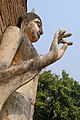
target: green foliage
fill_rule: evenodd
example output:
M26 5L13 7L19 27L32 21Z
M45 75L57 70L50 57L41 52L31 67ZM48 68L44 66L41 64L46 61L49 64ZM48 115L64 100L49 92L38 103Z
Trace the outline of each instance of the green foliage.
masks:
M45 71L40 75L38 88L37 99L35 106L34 119L35 120L80 120L80 84L77 82L72 79L74 78L70 78L69 75L69 74L67 74L63 69L62 73L62 77L61 77L57 75L52 74L51 71Z

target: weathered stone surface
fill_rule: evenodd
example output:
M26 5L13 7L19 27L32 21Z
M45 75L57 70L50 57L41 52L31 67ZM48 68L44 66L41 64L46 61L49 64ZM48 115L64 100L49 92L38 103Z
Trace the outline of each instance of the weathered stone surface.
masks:
M58 50L58 38L60 34L60 30L59 28L55 35L52 43L51 46L50 50L47 54L43 55L38 55L37 52L33 46L25 36L21 37L24 39L22 40L26 40L28 45L29 49L26 49L27 51L28 56L29 60L24 61L18 65L11 66L8 68L7 68L0 70L0 95L3 97L0 100L0 110L1 110L0 114L0 118L1 120L8 119L14 120L15 117L15 120L20 120L21 117L22 120L26 119L27 120L31 120L33 119L33 115L34 105L36 93L38 81L38 77L40 70L49 65L55 62L60 59L63 55L68 46L69 45L65 44L60 48L62 49ZM28 116L23 115L20 114L22 109L24 109L24 107L23 105L22 108L17 110L19 111L14 114L12 116L11 113L13 110L13 105L8 108L4 106L7 106L6 103L7 100L10 100L10 95L16 91L17 89L17 93L21 94L24 97L28 99L26 100L30 100L30 110L26 109L26 112L28 112ZM19 100L21 104L23 102L22 99L17 99L17 96L15 100L17 101ZM19 103L17 103L18 108L20 107ZM16 117L16 113L17 115L18 116L22 116L20 117ZM2 110L2 108L4 111L4 116ZM14 107L15 111L16 111L16 106L15 109ZM6 119L5 118L5 113L6 115ZM32 53L32 57L31 59L31 55ZM11 35L10 38L12 37ZM25 118L23 117L25 116ZM9 49L9 46L8 47ZM26 101L25 102L26 104ZM27 119L28 118L30 119Z
M29 113L30 115L31 105L31 100L28 99L24 96L22 96L24 95L16 92L12 94L7 100L3 106L1 113L1 119L4 120L30 120L29 117L30 117Z
M28 68L24 66L27 65L31 62L28 60L25 65L23 65L26 70L28 70L26 74L25 71L26 73L25 69L24 69L19 66L13 66L7 69L3 69L3 77L2 79L0 75L0 95L3 97L0 100L0 110L1 108L0 116L0 120L22 120L32 120L33 113L34 109L34 104L36 96L37 87L38 81L38 75L39 71L37 70L32 70L31 67L32 64L29 65ZM9 58L9 59L5 59L1 59L3 63L6 60L10 66L12 58L10 57L10 59L9 57L15 53L15 51L11 49L9 53L7 53L11 55L7 56L5 51L11 48L9 47L12 46L12 48L17 48L16 44L15 46L15 42L18 46L19 44L19 42L16 43L16 40L14 43L13 38L14 37L15 37L15 31L17 35L18 33L18 37L19 38L14 38L20 41L21 36L20 38L19 36L22 35L21 32L22 31L19 31L17 27L12 27L13 33L14 33L13 37L10 33L11 36L7 36L8 41L6 42L10 42L8 38L11 38L12 42L9 44L6 45L10 45L10 46L6 46L2 52L2 56L4 54L6 55L4 56ZM27 47L26 52L28 56L27 59L30 59L36 57L38 55L37 52L33 46L29 41L29 40L24 37L22 37L22 39L27 41ZM12 94L17 90L16 94L16 97ZM5 42L4 42L6 39L3 42L3 46L5 46ZM21 99L21 96L26 99ZM17 108L16 110L16 106L19 106ZM18 94L20 95L17 96L17 94ZM8 32L11 33L11 31ZM16 49L15 49L16 51L18 50ZM15 103L14 102L14 100L15 99ZM22 104L24 103L25 105ZM24 107L27 106L26 108ZM12 54L10 53L14 53ZM13 107L14 105L14 109ZM13 72L10 72L11 71ZM24 85L25 84L27 85Z
M6 101L3 106L1 112L1 120L32 120L34 109L34 105L36 92L37 88L38 78L36 78L27 84L22 87L24 88L21 88L16 92L11 95Z
M9 26L11 27L7 27L7 29L6 29L3 37L2 40L0 47L0 65L4 65L3 66L7 65L8 68L11 64L14 56L15 56L16 52L19 47L20 44L22 40L21 30L17 27L15 26Z
M34 101L36 93L35 93L37 89L38 78L35 78L35 79L30 82L32 83L27 83L29 84L22 87L21 88L18 92L13 93L5 102L0 113L0 120L30 120L32 119L33 109L34 105L33 107L32 100L33 102ZM26 14L27 10L27 0L0 0L0 43L2 38L2 37L5 30L7 26L12 26L10 25L18 26L19 24L20 17L24 16ZM1 57L1 61L5 61L9 62L6 64L9 65L11 64L10 60L11 62L13 55L14 57L13 53L14 55L15 53L14 49L12 54L12 52L11 53L12 49L10 49L10 46L9 49L10 53L6 54L8 49L5 49L4 53L3 55L1 54L3 56L3 60ZM0 96L3 96L3 98L6 96L8 95L4 93L7 92L5 93L9 92L7 91L9 87L8 85L4 85L4 87L2 87L3 94L0 94ZM34 54L36 54L37 56L37 54L35 51L33 54L32 49L31 47L31 51L29 47L29 49L27 49L31 52L27 55L28 57L27 59L31 58L35 56ZM14 37L13 35L14 42L11 43L11 45L15 46L15 48L19 47L14 45L20 45L18 44L20 43L16 44L17 42L15 38L16 36L17 38L16 34ZM3 38L4 39L2 44L3 47L4 42L5 44L4 47L9 48L7 47L9 46L5 46L7 44L4 41L5 40L7 43L11 41L12 40L10 40ZM29 77L24 75L22 76L25 76L25 80ZM19 40L20 39L21 41L21 38L17 39ZM13 29L17 29L17 30L19 29L15 28ZM13 32L17 32L16 30ZM9 59L5 59L5 57L7 58ZM9 34L8 37L6 38L9 38ZM11 82L10 87L12 84ZM11 55L12 55L12 57L10 57ZM26 55L28 52L27 50L27 52ZM10 54L10 56L8 55ZM1 81L0 83L1 85ZM25 91L25 95L24 93ZM12 89L11 90L12 92ZM22 93L19 93L20 92ZM33 97L33 100L32 99Z
M62 46L60 50L58 50L58 39L62 31L59 29L56 33L53 40L50 51L46 54L41 56L42 55L39 56L36 50L32 44L30 43L28 39L22 36L19 28L15 27L14 27L15 29L12 28L13 32L14 35L11 35L11 31L9 31L9 35L7 32L7 35L9 36L5 37L6 31L5 34L4 32L6 27L10 25L15 26L18 26L18 22L20 17L24 15L26 12L26 5L27 1L25 0L0 0L0 39L2 39L2 35L3 37L3 42L2 42L0 47L2 47L0 59L3 64L4 62L9 66L14 57L20 43L21 39L25 41L26 39L27 41L27 48L25 52L27 55L26 61L23 62L18 65L10 66L9 68L1 69L0 70L0 120L33 120L34 105L36 96L37 87L39 74L40 70L49 65L60 59L63 55L68 46L68 44L67 43ZM17 37L16 39L15 37L15 33ZM10 48L12 45L12 49ZM4 36L3 36L3 32L4 34ZM15 40L17 39L18 41ZM14 42L13 40L14 38ZM7 42L7 46L6 44ZM9 50L9 54L8 52Z

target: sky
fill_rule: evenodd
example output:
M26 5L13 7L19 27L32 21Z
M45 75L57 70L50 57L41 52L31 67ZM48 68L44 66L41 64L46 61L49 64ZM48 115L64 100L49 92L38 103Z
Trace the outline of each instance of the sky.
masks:
M43 54L41 55L48 53L51 43L54 37L54 35L57 29L59 28L63 30L64 29L66 29L67 32L71 32L72 34L72 36L66 40L74 42L72 46L69 46L64 55L60 60L54 63L46 68L44 69L47 70L51 70L53 74L61 75L62 70L65 70L70 76L71 77L75 80L79 82L80 82L80 68L79 70L80 64L80 30L80 0L28 0L28 11L31 11L32 8L35 8L37 14L41 17L43 24L43 30L44 34L40 37L39 41L33 44L37 50L39 54Z

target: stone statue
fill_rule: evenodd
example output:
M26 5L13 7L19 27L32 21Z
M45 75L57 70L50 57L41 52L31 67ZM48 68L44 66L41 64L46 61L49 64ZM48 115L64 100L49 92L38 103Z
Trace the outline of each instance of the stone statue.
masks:
M72 45L72 42L65 41L64 38L71 36L71 33L66 33L66 31L64 30L58 29L54 36L54 38L51 45L50 50L47 54L43 55L38 55L37 51L36 50L32 44L33 42L37 42L39 38L43 33L42 27L42 23L41 19L37 14L33 12L29 12L21 18L21 23L18 27L16 26L11 25L8 27L6 29L3 35L0 47L0 92L1 99L0 100L0 120L32 120L33 113L34 109L34 106L36 95L38 80L39 72L45 67L51 64L60 59L63 55L65 51L69 45ZM58 44L62 43L62 46L59 50L58 48Z
M43 33L42 26L42 22L39 16L36 14L32 12L28 13L22 18L22 19L20 28L23 35L28 39L29 39L29 40L31 43L36 42L39 40L40 35L44 34ZM27 48L27 42L28 41L24 40L23 41L22 40L19 48L18 51L17 51L13 61L13 64L20 63L22 61L24 61L28 59L28 58L27 54L28 56L27 51L28 51Z
M42 36L43 32L42 27L42 23L41 18L35 13L32 12L28 13L22 18L21 25L20 27L23 34L24 35L28 38L31 43L36 42L39 40L41 34ZM70 36L71 36L71 33L64 34L67 32L64 30L62 31L61 29L60 32L58 34L58 38L55 42L54 40L54 45L56 49L54 52L56 53L54 54L58 54L58 57L59 57L60 54L60 57L62 56L61 53L64 53L67 47L68 46L74 44L71 42L69 42L62 39ZM21 63L19 62L23 61L27 60L27 45L26 40L24 41L22 41L20 46L13 61L13 63ZM58 44L59 44L62 43L63 45L60 51L58 49ZM57 59L61 59L59 58L57 58Z

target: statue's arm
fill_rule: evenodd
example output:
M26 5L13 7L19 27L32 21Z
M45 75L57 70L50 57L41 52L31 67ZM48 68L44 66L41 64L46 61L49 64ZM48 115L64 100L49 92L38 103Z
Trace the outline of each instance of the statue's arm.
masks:
M7 67L5 66L9 67L11 64L16 52L19 47L20 44L22 40L22 36L21 31L18 27L14 26L10 26L8 27L7 27L3 35L2 41L0 47L0 68L3 67Z
M49 65L53 63L62 57L64 53L68 46L68 43L64 43L61 49L59 51L58 48L58 42L61 30L58 30L55 35L54 38L54 39L51 45L50 51L45 55L40 56L38 55L35 57L31 59L25 61L17 65L12 65L8 68L2 69L0 71L0 93L1 97L3 94L3 90L4 92L4 98L3 96L2 99L0 101L0 108L1 110L2 106L7 98L9 97L9 95L19 88L25 84L30 81L39 74L40 70ZM8 66L9 65L12 59L11 58L8 62ZM34 47L30 49L32 49L32 51L35 51ZM14 51L10 51L10 56L12 52L15 53ZM28 46L31 47L31 44ZM4 58L3 61L5 60ZM27 80L26 78L27 75ZM18 44L19 46L19 43Z
M6 75L6 78L10 78L15 76L21 74L30 70L40 70L55 62L61 58L64 54L67 48L71 42L69 42L65 41L60 49L58 49L59 39L59 37L61 41L63 37L61 36L61 32L65 32L63 31L62 31L59 29L58 29L54 36L54 38L51 45L50 50L47 54L43 55L38 56L40 55L38 55L35 57L31 59L27 60L26 61L14 66L12 66L9 68L5 69L1 71L0 70L0 74L3 74L0 76L1 80L3 78L4 80ZM34 47L30 49L33 51L35 51ZM71 36L69 34L68 33L67 37ZM29 47L31 47L30 44ZM5 77L4 75L5 73ZM66 37L66 34L65 35Z
M65 32L67 32L63 30L63 31L59 29L58 29L54 36L54 38L51 45L50 50L46 55L39 56L39 60L38 58L39 63L40 64L38 64L40 69L41 69L48 66L49 65L55 62L61 58L62 58L62 57L64 54L68 46L72 45L74 43L66 41L65 42L64 38L69 37L73 34L69 33L66 34ZM59 49L58 50L58 46L61 42L63 44L61 48Z

